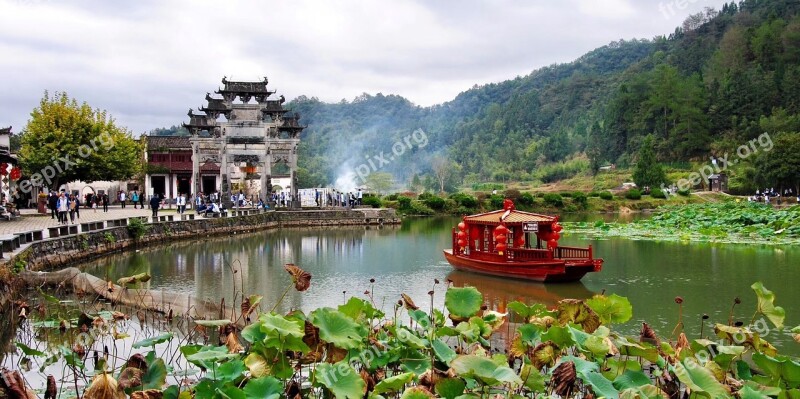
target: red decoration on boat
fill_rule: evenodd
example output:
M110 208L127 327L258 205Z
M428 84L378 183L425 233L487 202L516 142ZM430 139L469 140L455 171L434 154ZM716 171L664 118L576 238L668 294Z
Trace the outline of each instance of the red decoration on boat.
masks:
M5 176L8 174L8 169L7 171L8 165L7 163L0 163L0 175Z
M17 167L13 167L11 170L10 175L10 179L14 181L16 181L20 179L22 174L21 169Z
M507 211L510 210L515 210L515 205L511 199L505 199L503 205L503 209Z
M466 237L466 233L463 231L459 231L457 234L459 239L465 239Z
M524 279L545 282L562 282L579 280L587 273L601 271L603 260L594 258L592 246L586 248L559 246L560 232L564 229L558 223L557 217L515 210L512 201L504 201L503 209L481 214L466 216L457 228L453 228L452 239L453 249L444 250L445 259L456 269L518 279ZM479 238L484 237L484 231L491 231L493 240L479 239L472 243L462 237L462 233ZM469 242L469 250L464 250ZM514 237L509 244L509 237Z

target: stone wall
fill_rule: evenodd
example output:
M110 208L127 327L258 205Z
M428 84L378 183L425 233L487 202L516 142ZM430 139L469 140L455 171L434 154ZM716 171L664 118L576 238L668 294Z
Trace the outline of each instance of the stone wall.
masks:
M401 221L391 209L374 210L332 210L269 212L237 217L201 218L193 220L152 223L146 224L147 230L143 236L137 240L131 234L129 227L118 227L36 242L7 262L11 264L19 260L26 262L28 270L54 270L104 256L104 255L129 249L158 245L177 240L192 239L202 239L206 237L281 228L302 227L369 225L390 224L397 224Z

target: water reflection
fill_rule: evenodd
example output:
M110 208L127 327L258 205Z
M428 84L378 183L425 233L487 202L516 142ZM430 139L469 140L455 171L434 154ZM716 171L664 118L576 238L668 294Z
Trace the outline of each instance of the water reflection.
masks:
M600 241L565 232L562 245L593 246L596 254L605 259L604 271L587 275L578 285L542 285L455 271L444 261L441 250L450 246L450 229L457 224L459 218L422 218L405 220L402 226L377 228L349 227L338 228L288 229L178 244L107 258L90 266L90 273L115 279L136 273L149 272L153 276L148 288L176 292L219 302L223 297L229 305L234 298L255 294L264 296L263 306L269 311L291 281L283 269L285 263L294 263L313 274L311 288L302 294L291 290L278 309L282 311L298 308L306 311L325 306L338 306L346 296L372 297L377 305L388 311L402 292L410 295L421 308L428 309L431 301L428 291L436 289L433 306L442 308L444 284L434 287L435 278L443 283L449 278L459 285L474 285L499 309L512 300L552 304L565 297L586 298L603 290L630 298L634 308L634 320L620 328L625 334L637 334L642 321L647 321L662 335L669 335L677 322L676 295L684 298L684 322L688 331L697 336L701 314L708 313L713 321L727 321L731 303L738 295L743 301L734 314L736 319L749 321L756 304L750 284L760 280L777 295L777 304L785 307L787 312L786 326L800 324L800 291L793 288L792 282L800 279L800 250L792 247L782 248L759 246L640 241L617 238ZM791 337L774 331L767 339L789 348ZM614 216L589 215L587 223L598 217L606 219Z

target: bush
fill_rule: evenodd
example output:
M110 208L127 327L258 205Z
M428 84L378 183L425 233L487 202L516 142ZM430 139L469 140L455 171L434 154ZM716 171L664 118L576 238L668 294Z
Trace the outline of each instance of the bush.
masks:
M580 192L576 192L572 194L573 202L576 206L580 208L585 209L588 207L588 198L584 193Z
M367 196L362 199L362 201L363 205L367 205L372 207L373 208L380 208L381 206L381 201L378 197L374 196Z
M612 200L613 198L613 196L611 192L607 191L604 191L599 193L599 197L604 200Z
M408 213L415 215L422 215L427 216L435 214L433 210L420 201L412 201L411 204L410 209Z
M651 194L649 195L653 198L664 199L668 198L667 197L663 190L657 188L651 190Z
M401 196L397 198L399 209L403 210L410 209L412 201L412 199L408 197L402 196Z
M423 200L425 204L426 205L432 209L439 211L443 210L445 206L445 201L444 199L437 196L431 196Z
M130 236L135 240L141 239L150 227L144 223L140 218L134 218L129 220L127 228Z
M677 191L678 195L685 196L685 197L690 195L690 190L688 189L682 189L684 190L679 190Z
M591 191L587 196L590 198L595 198L600 197L600 193L595 191Z
M449 197L461 206L467 208L476 208L478 204L478 200L474 197L468 194L462 193L455 193Z
M502 209L505 198L503 196L499 195L492 195L489 199L490 204L492 209Z
M535 199L533 195L529 193L523 193L519 198L519 203L522 205L530 207L534 205L535 203Z
M573 193L569 192L562 192L558 194L563 198L569 198L573 196Z
M398 194L396 193L395 193L388 195L385 199L388 201L397 201L398 197Z
M421 201L427 200L429 198L434 197L434 195L432 193L426 192L421 194L417 198Z
M640 200L642 196L641 191L637 189L629 189L625 194L625 198L631 200Z
M546 204L550 206L561 207L563 206L563 201L562 196L558 194L548 193L543 196L543 197L545 204Z

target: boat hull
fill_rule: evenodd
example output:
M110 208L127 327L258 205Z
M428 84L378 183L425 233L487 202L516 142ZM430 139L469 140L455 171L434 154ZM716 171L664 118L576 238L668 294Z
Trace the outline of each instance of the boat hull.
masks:
M557 259L546 261L514 262L499 262L473 259L462 256L454 255L451 250L444 250L444 255L446 259L455 269L460 270L502 277L528 280L540 282L571 282L578 281L589 272L599 271L602 263L601 259L571 260Z

